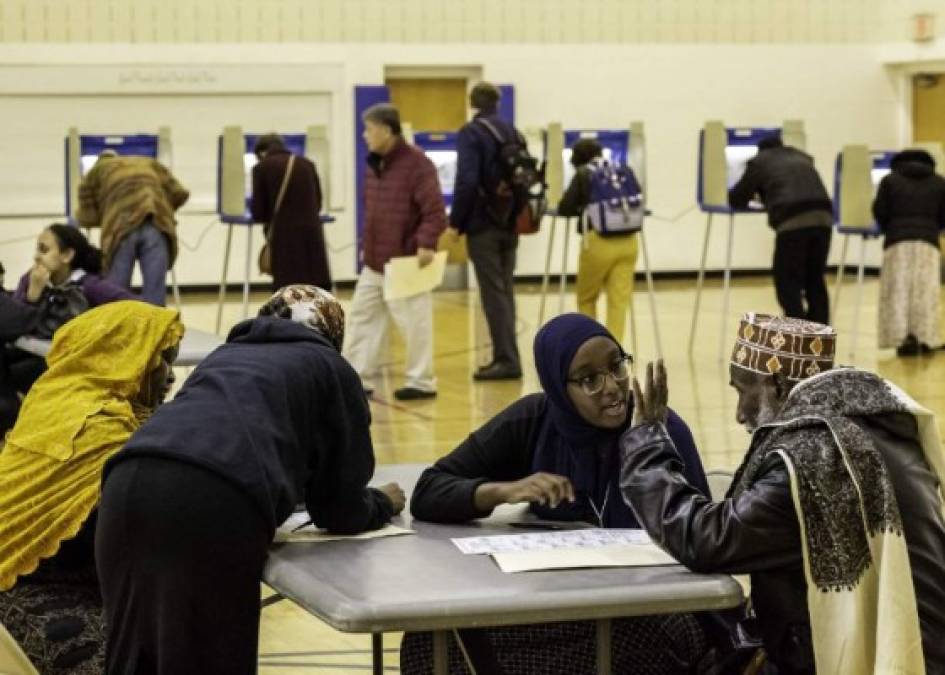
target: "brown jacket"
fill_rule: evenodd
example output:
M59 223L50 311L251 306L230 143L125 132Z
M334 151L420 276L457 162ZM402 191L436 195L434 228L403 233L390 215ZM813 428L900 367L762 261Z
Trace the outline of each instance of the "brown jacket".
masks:
M112 258L123 238L144 222L150 215L154 224L167 238L170 266L174 264L178 251L175 212L189 199L189 193L162 164L152 158L136 156L101 157L79 185L79 207L76 217L80 227L102 227L101 240L104 270L108 270Z
M373 154L368 159L369 167L365 182L365 212L363 248L363 263L375 271L383 274L384 264L392 258L415 254L418 248L436 249L437 240L446 227L446 211L435 166L420 149L401 141L384 157Z

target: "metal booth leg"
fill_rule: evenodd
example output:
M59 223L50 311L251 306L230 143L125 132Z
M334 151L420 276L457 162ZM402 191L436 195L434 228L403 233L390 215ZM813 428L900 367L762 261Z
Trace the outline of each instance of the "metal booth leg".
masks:
M543 326L546 304L546 300L549 286L551 261L556 232L557 222L558 216L552 216L551 227L546 255L545 267L541 287L538 321L538 327Z
M221 282L218 299L218 307L215 327L215 331L218 335L221 327L223 306L225 301L227 280L228 269L232 239L233 225L231 222L228 226L224 254Z
M867 238L865 235L861 237L860 257L857 275L857 288L855 304L850 355L851 359L855 357L858 342L860 318L865 280L865 266L866 258Z
M690 356L693 351L697 324L705 275L708 248L710 237L713 218L713 214L709 213L707 216L706 228L699 271L697 279L695 303L691 325L688 349Z
M639 234L644 261L645 276L647 284L650 307L656 347L657 358L663 358L659 321L655 297L655 288L648 255L648 250L644 233L642 228Z
M250 281L252 254L252 231L253 227L251 224L247 226L247 244L244 273L243 296L242 318L245 319L248 317Z
M734 241L734 212L729 217L729 225L727 249L723 283L723 305L721 315L721 327L719 357L719 363L724 360L727 338L726 331L730 300L730 285L731 277L732 257Z
M843 235L843 242L841 248L841 252L840 261L838 267L833 299L832 306L832 312L835 318L838 309L845 272L845 265L847 258L849 239L849 235ZM836 319L833 323L836 324Z
M560 314L564 312L565 295L568 269L568 259L570 239L569 224L569 219L565 219L564 225L563 238L564 242L563 251L561 273L559 283L559 302L558 313Z
M172 267L170 271L172 284L172 289L175 306L178 311L181 309L181 297L179 287L177 281L176 275L176 271Z

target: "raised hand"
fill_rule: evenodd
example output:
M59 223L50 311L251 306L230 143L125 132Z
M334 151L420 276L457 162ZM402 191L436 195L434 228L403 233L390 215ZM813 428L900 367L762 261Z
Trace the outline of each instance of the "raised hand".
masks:
M635 376L633 380L633 388L634 406L631 426L635 427L644 424L660 423L665 424L668 413L668 387L666 370L662 358L655 363L651 362L647 364L645 383L645 388L641 390L640 384Z

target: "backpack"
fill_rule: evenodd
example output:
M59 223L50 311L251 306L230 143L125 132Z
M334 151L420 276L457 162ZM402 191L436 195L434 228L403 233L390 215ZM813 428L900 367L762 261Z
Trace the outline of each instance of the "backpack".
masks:
M505 222L506 218L500 217L504 211L507 215L510 209L515 210L515 229L518 234L531 234L537 232L547 209L546 189L547 185L544 180L544 166L540 166L538 160L529 153L526 142L520 133L514 130L511 138L505 138L495 125L485 118L480 117L476 119L490 134L499 146L495 161L494 185L488 192L481 190L500 211L487 206L489 213L497 223Z
M638 231L642 228L644 212L641 189L631 169L625 165L615 166L606 161L591 165L590 188L589 202L584 211L585 222L601 234L629 233Z
M51 339L58 328L85 311L89 309L89 304L80 285L74 281L70 281L60 286L48 287L44 290L39 302L37 321L30 334L43 339Z

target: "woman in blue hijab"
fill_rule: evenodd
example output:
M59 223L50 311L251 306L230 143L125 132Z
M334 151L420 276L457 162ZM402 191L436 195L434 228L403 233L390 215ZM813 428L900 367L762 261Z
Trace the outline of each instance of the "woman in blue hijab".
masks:
M634 513L620 498L618 440L631 421L630 367L632 360L604 326L581 314L564 314L548 322L535 337L534 358L543 392L526 396L509 406L422 474L412 495L411 512L416 519L452 523L486 517L500 504L528 503L531 510L543 520L580 521L607 528L640 528ZM595 673L594 627L590 621L490 629L488 641L506 675L518 673ZM705 649L705 641L697 621L689 614L617 620L614 624L614 672L689 673ZM709 491L703 468L689 428L672 410L666 425L683 461L685 477L707 495ZM408 633L401 648L401 671L408 675L428 672L428 635ZM451 672L464 673L459 653L451 651ZM561 663L573 664L573 668L562 672Z

